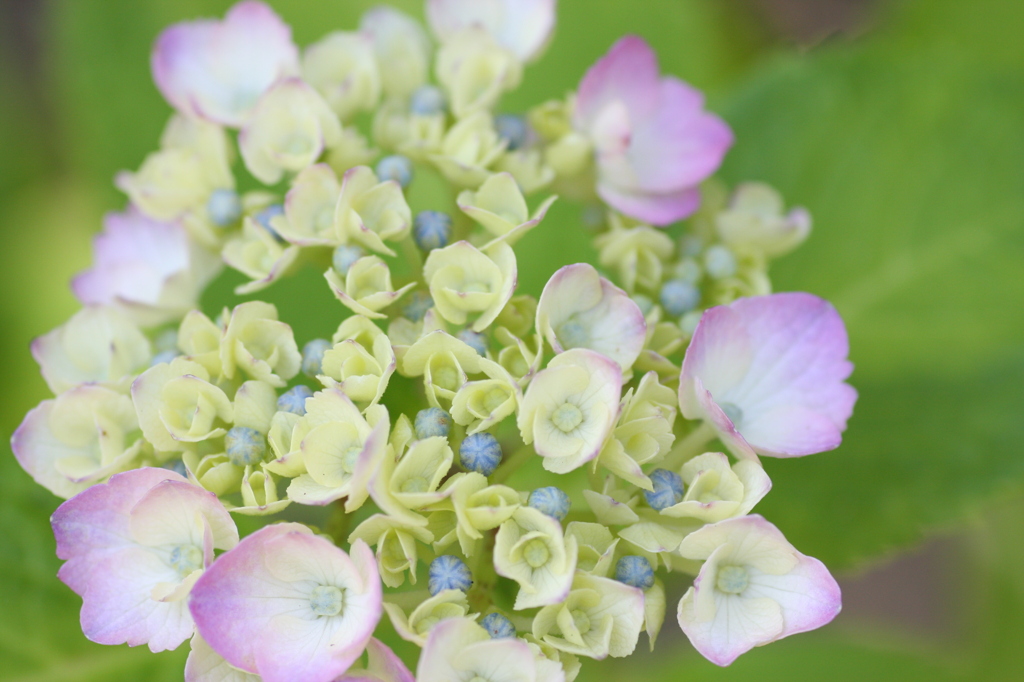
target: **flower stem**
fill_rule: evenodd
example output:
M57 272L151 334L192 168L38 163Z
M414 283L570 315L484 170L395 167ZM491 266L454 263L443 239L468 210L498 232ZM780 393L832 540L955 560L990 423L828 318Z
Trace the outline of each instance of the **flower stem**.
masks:
M506 480L516 471L534 454L534 450L532 446L524 445L516 451L500 465L490 478L490 483L495 484L503 483Z
M687 461L703 451L707 444L716 437L716 432L709 421L705 421L693 431L675 444L669 453L660 464L661 468L672 470L676 469Z

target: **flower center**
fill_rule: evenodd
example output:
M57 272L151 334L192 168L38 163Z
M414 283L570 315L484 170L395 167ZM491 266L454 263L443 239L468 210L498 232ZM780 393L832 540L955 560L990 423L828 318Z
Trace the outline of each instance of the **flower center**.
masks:
M361 446L357 445L353 445L347 450L342 459L341 466L344 471L349 474L353 473L360 454L362 450Z
M724 566L718 572L716 586L719 591L728 594L741 594L748 586L749 582L748 573L745 568L738 566Z
M203 567L203 551L198 547L191 544L184 544L175 547L171 552L169 559L170 566L176 570L182 578L195 571Z
M570 612L573 619L574 624L576 628L581 635L586 634L591 628L591 623L588 615L583 610L575 609Z
M737 429L738 429L743 416L743 410L738 406L730 402L725 402L720 404L721 409Z
M566 349L586 346L590 339L590 335L587 329L578 321L573 316L559 327L556 336Z
M545 542L540 538L536 538L527 543L523 551L523 556L526 562L533 568L538 568L544 565L548 561L550 554Z
M583 415L580 409L576 405L566 402L559 406L552 415L551 419L553 424L562 431L568 433L577 427L583 420Z
M338 587L325 585L319 585L310 594L309 599L310 607L317 616L325 616L329 617L338 615L342 612L344 600L344 596L342 591Z

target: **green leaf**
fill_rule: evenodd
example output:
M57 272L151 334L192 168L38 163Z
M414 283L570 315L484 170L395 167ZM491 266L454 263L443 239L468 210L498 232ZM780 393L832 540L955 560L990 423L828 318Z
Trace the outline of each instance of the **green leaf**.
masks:
M816 220L811 239L772 272L777 290L807 290L833 300L848 324L855 370L851 381L862 393L840 450L800 460L765 463L776 486L758 510L777 523L796 545L837 568L919 538L923 529L955 519L975 502L1024 477L1024 426L1018 417L1024 391L1024 358L1021 354L1024 244L1024 175L1021 171L1024 154L1024 72L1004 59L1006 31L973 31L980 44L950 43L950 22L958 22L963 3L917 3L883 34L862 45L837 47L809 59L784 58L748 82L725 110L739 140L722 173L731 182L755 179L772 182L794 203L808 206ZM992 26L1008 20L1005 2L971 3L974 29L981 16ZM1024 16L1016 4L1016 26Z

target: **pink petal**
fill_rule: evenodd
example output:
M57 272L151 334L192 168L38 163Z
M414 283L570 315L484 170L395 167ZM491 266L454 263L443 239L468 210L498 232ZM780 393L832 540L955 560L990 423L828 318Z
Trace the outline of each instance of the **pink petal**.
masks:
M152 56L152 70L157 87L168 101L181 112L231 126L241 125L252 106L262 93L280 78L298 72L298 51L291 39L291 30L265 3L246 0L231 7L223 21L203 20L181 23L167 29L158 37Z
M632 166L635 170L637 186L651 193L671 193L696 186L716 171L733 142L733 135L728 126L717 116L703 111L703 97L700 92L675 78L668 77L661 80L658 106L649 118L635 125L628 154Z
M113 475L107 483L91 487L61 505L50 518L57 544L56 552L58 557L66 561L58 573L59 578L81 596L95 573L93 566L111 553L133 545L129 527L129 515L133 507L155 486L164 481L187 482L182 476L169 470L154 468L143 468Z
M829 302L805 293L786 293L738 300L729 306L709 309L699 323L684 360L680 383L680 406L687 419L709 416L699 404L701 397L695 380L699 379L720 409L738 415L736 429L758 454L781 457L806 455L837 448L856 399L856 391L843 381L852 372L852 364L847 361L848 343L844 324Z
M588 129L606 105L619 99L628 107L631 120L638 121L646 119L657 106L660 92L657 58L649 45L641 37L629 35L622 38L600 59L587 71L578 89L575 118L577 127Z
M665 226L691 215L700 206L701 196L699 189L692 187L685 187L674 192L661 194L644 192L636 188L626 188L599 181L597 189L599 196L612 207L627 215L655 226Z

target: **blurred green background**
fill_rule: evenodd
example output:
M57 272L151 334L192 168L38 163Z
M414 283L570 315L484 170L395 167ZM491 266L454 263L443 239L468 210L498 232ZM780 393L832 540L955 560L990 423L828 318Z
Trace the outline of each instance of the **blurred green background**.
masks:
M807 459L765 462L775 488L759 507L803 552L824 559L844 585L844 611L831 626L747 653L728 669L718 669L695 654L669 615L655 654L585 666L579 680L1003 680L1024 679L1019 643L1024 637L1024 41L1024 3L1002 0L708 0L561 0L558 32L551 48L504 107L514 111L574 88L585 69L624 32L640 33L657 48L664 68L706 90L710 105L733 125L738 139L721 172L724 180L767 180L815 215L813 237L772 269L777 290L808 290L833 300L847 321L860 400L841 449ZM154 147L169 110L149 80L149 47L162 27L182 19L223 14L230 0L3 0L0 4L0 231L4 239L0 275L1 431L8 438L27 410L49 395L27 350L30 339L60 324L77 308L66 282L90 263L90 241L104 213L125 203L110 183L116 170L136 167ZM5 455L0 465L0 679L22 682L180 680L185 650L163 654L90 644L77 627L79 600L59 581L48 517L58 503ZM536 291L569 251L585 252L577 209L565 205L524 242L525 287ZM336 28L354 27L366 0L271 0L303 45ZM303 298L301 278L269 295L276 302ZM296 333L304 339L325 324L309 314ZM685 587L676 583L668 595L673 605ZM394 3L420 15L420 2Z

